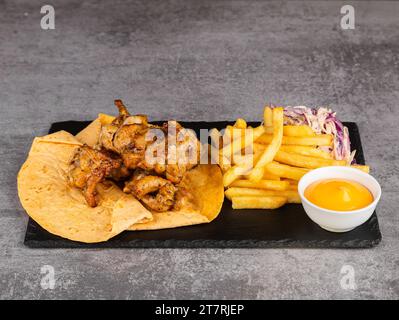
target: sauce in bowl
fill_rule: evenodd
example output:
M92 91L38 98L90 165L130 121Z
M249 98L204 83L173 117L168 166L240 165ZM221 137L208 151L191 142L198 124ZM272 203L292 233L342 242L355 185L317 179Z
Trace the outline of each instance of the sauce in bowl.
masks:
M322 208L337 211L351 211L363 208L372 203L374 199L372 194L369 189L357 182L351 180L341 179L327 179L314 182L307 187L304 192L304 196L312 203Z

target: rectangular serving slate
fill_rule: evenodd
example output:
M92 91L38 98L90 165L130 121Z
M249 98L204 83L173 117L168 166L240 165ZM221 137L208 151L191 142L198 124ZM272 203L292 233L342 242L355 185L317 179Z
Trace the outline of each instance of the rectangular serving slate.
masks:
M86 244L72 241L50 234L31 219L29 219L24 244L33 248L191 248L299 248L368 248L376 245L382 240L376 213L365 223L352 231L344 233L333 233L324 230L310 220L300 204L290 204L275 210L258 210L254 209L232 210L230 201L225 199L222 210L217 218L211 223L185 227L151 231L126 231L106 242L93 244ZM353 149L357 149L356 160L360 165L365 163L359 132L356 123L348 122L344 124L348 127ZM63 129L75 135L90 122L67 121L52 124L49 134ZM194 129L198 135L199 129L223 128L232 122L180 122L184 127ZM254 127L259 123L249 123Z

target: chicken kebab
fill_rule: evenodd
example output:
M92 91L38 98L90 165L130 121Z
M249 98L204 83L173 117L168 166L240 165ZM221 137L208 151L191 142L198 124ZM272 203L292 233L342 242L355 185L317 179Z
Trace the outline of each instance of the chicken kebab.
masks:
M197 165L200 157L200 143L194 133L184 128L177 121L170 121L160 126L150 124L145 115L131 115L121 100L115 100L115 104L119 111L119 115L110 123L102 126L98 142L93 148L86 145L79 148L71 161L68 176L70 185L81 189L88 205L92 207L97 206L96 191L96 185L107 179L113 180L124 185L123 192L132 194L151 210L161 212L172 210L178 210L183 206L190 205L192 197L186 188L180 185L185 173Z

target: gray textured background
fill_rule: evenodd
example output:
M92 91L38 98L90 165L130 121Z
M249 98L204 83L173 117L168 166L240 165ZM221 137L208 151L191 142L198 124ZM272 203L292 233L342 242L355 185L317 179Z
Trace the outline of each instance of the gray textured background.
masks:
M179 1L79 1L47 1L56 9L56 30L42 31L39 26L41 1L14 1L0 0L0 298L7 298L299 298L399 298L399 218L397 213L399 112L399 2L355 2L356 30L343 31L339 26L341 2ZM383 197L378 209L383 241L378 247L368 250L58 250L32 250L23 246L27 218L17 198L16 175L25 158L33 137L45 134L51 122L73 119L86 120L94 118L98 112L111 112L113 98L122 98L133 111L150 114L151 119L210 120L234 119L239 116L252 120L260 119L264 102L286 105L330 105L344 121L356 121L360 127L366 158L383 187ZM55 290L43 290L40 286L40 267L47 264L55 267L57 279ZM340 286L340 269L345 264L351 264L356 272L356 290L343 290Z

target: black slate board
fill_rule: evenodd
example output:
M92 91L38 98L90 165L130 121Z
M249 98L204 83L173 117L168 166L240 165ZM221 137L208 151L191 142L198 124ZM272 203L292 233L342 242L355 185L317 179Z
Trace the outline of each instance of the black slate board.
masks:
M291 204L275 210L232 210L230 201L226 199L221 212L212 223L164 230L124 232L106 242L94 244L86 244L72 241L50 234L31 219L29 219L24 244L33 248L190 248L292 248L368 248L376 245L382 240L376 213L365 223L352 231L344 233L332 233L324 230L310 220L300 204ZM344 124L348 127L351 139L352 147L357 150L356 160L360 165L365 163L357 124L349 122ZM62 130L75 134L89 124L89 122L68 121L55 123L50 128L50 133ZM231 122L180 122L184 127L191 128L198 132L200 128L204 129L217 128L222 129ZM254 127L257 123L251 123Z

